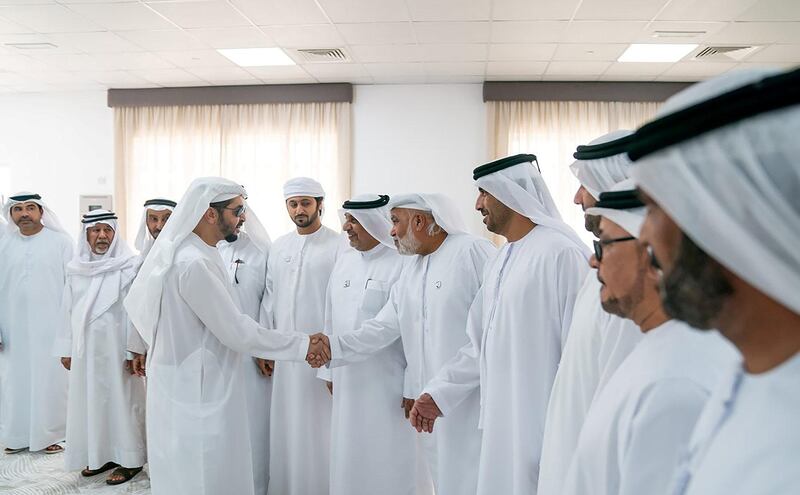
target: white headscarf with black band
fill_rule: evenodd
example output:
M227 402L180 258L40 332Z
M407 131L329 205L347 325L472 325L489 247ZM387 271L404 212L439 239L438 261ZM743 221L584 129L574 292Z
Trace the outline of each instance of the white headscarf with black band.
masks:
M412 194L404 194L393 196L388 205L389 210L396 208L417 210L431 213L437 225L449 234L462 234L467 232L463 219L455 202L447 196L439 193L416 193Z
M372 194L362 194L344 202L339 212L342 223L346 221L345 214L349 214L355 218L373 238L389 248L396 249L395 245L390 233L392 228L392 224L390 218L390 210L387 206L390 200L389 196Z
M611 190L614 185L628 178L633 165L627 155L625 143L629 141L633 131L629 130L616 130L592 140L588 145L579 146L574 154L576 160L570 165L570 169L581 184L595 199L599 198L600 193Z
M561 233L569 239L588 256L587 246L583 243L576 232L563 221L540 172L534 155L520 154L491 162L476 168L473 172L476 187L487 192L509 208L530 219L533 223L551 228Z
M646 215L646 209L638 198L635 182L631 179L627 179L617 184L608 191L601 194L600 199L595 207L587 209L586 213L590 215L602 216L613 222L625 230L632 236L638 238Z
M3 216L8 224L4 226L8 233L18 232L18 227L11 218L10 211L13 206L28 202L32 202L38 205L42 208L43 212L41 221L44 227L61 233L66 233L55 213L48 207L39 194L23 191L10 196L4 205Z
M734 72L692 86L668 99L656 120L638 129L630 155L635 161L633 177L638 185L678 224L682 231L715 260L756 288L795 312L800 313L800 188L800 138L800 70L782 74L763 70Z
M104 313L119 300L121 293L132 281L135 277L141 261L119 235L117 217L114 213L106 210L95 210L83 216L82 227L75 256L66 266L67 276L91 277L91 280L83 310L74 340L76 344L76 355L79 357L83 355L84 340L82 335L88 325ZM104 255L93 255L87 236L88 230L99 224L106 224L116 232L107 251ZM76 310L71 303L71 293L68 283L63 304L72 311Z
M211 203L226 201L239 196L247 197L244 187L230 180L219 177L205 177L196 179L192 182L178 204L169 220L157 239L132 285L125 302L125 306L132 322L147 344L151 345L159 317L162 291L165 277L172 266L176 250L193 231Z
M147 223L147 210L162 211L173 211L176 206L175 202L171 200L162 198L153 198L145 202L140 224L134 244L135 248L145 257L156 240L150 232Z

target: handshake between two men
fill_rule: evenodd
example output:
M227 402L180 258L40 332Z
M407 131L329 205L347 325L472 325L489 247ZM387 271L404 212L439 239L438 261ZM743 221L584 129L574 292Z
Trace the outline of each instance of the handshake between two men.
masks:
M405 411L405 415L410 421L412 426L419 432L424 432L432 433L435 420L443 414L430 394L424 393L417 400L403 398L401 406ZM306 357L307 363L313 368L318 368L325 365L330 362L331 358L330 342L328 336L322 333L318 333L310 336L309 345Z

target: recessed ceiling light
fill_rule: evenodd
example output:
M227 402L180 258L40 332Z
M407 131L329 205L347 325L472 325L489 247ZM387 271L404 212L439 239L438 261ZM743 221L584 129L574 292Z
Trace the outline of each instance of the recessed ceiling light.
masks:
M620 62L677 62L697 47L697 44L631 44L621 56L617 60Z
M242 48L240 49L217 49L218 52L233 62L242 67L279 66L296 65L294 61L280 48Z

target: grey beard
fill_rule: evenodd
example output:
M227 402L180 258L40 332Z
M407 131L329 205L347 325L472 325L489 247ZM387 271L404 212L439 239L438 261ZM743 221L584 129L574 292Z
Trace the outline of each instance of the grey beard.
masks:
M681 320L698 329L711 329L726 300L733 292L733 288L727 280L718 263L709 256L684 234L677 257L670 272L660 280L660 290L665 312L671 317Z

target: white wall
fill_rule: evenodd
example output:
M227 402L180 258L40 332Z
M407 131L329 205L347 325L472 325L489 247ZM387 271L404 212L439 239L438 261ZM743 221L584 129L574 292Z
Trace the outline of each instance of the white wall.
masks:
M477 194L472 182L472 168L486 161L486 129L485 106L482 100L482 85L478 84L448 85L390 85L356 86L353 110L353 166L352 194L366 193L445 192L463 207L464 218L473 232L478 233L484 231L480 215L473 210Z
M106 92L84 92L33 94L13 94L0 96L0 193L6 196L23 189L41 193L48 205L55 210L67 230L73 235L77 234L79 223L79 194L112 194L113 186L113 111L106 106Z
M477 233L484 230L479 216L473 209L476 194L471 179L471 170L486 159L485 113L480 84L455 85L398 85L356 86L353 110L353 192L397 193L427 191L446 192L464 208L464 217L471 229ZM57 212L71 233L77 232L79 215L78 196L82 194L113 194L113 111L107 107L105 92L8 95L0 96L0 193L7 195L20 190L33 190L41 193L50 206Z

